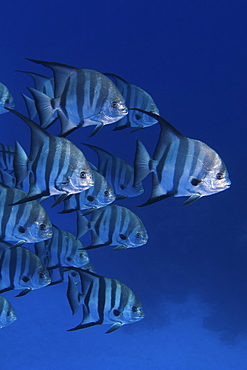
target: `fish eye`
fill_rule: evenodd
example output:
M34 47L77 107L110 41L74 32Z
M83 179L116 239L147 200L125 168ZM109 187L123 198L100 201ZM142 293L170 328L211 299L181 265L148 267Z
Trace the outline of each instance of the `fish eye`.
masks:
M86 172L85 171L81 171L80 176L81 178L85 178L86 176Z
M139 120L143 117L139 114L137 113L136 112L135 117L138 121Z
M104 193L105 196L108 196L109 195L109 191L107 189Z
M26 230L25 229L23 226L19 226L18 231L21 233L25 233Z
M7 311L6 316L9 316L7 317L11 316L11 311Z
M120 234L120 238L123 240L126 240L127 238L128 237L123 234Z
M94 201L94 197L93 197L89 195L88 194L87 199L88 201L93 202Z
M28 283L26 282L30 281L30 278L26 277L28 276L23 276L22 279L23 282Z
M111 104L113 108L117 108L118 106L118 102L117 101L113 101L112 104Z
M113 313L115 316L119 316L121 313L119 310L115 309L114 308Z
M191 180L191 184L194 186L197 186L198 184L202 182L202 181L196 178L194 178Z
M68 257L66 258L68 262L72 261L72 258L70 257Z
M45 274L44 273L40 273L39 276L39 278L43 279L45 276Z
M216 174L216 179L219 180L223 179L224 174L221 172L220 172Z
M83 258L84 257L84 253L82 252L80 253L79 254L79 258Z
M136 237L139 238L141 237L141 233L137 232L139 233L136 233Z
M76 277L77 275L77 273L75 272L71 272L71 276Z
M8 99L6 99L5 102L7 104L11 101Z
M46 226L43 222L42 224L40 224L39 228L42 232L43 231L46 229Z
M133 313L137 312L137 307L135 306L132 307L132 312L135 312Z

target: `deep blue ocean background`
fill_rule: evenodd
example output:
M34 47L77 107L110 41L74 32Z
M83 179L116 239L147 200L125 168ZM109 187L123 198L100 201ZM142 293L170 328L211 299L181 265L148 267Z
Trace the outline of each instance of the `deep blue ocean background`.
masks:
M184 198L171 198L143 208L136 207L150 198L151 176L144 180L145 193L139 197L122 200L118 204L128 207L142 219L149 233L149 240L146 246L114 253L109 247L91 251L90 256L97 273L120 280L134 290L145 308L145 319L133 325L128 325L109 335L104 334L109 327L105 325L74 332L65 331L80 323L81 312L73 317L66 299L66 283L34 291L22 298L14 298L14 293L5 294L15 308L19 320L0 331L1 343L0 370L27 369L132 369L207 370L247 369L247 229L246 210L247 68L247 1L210 0L204 1L161 0L147 1L134 0L100 1L65 1L49 0L37 1L21 0L1 3L0 81L8 86L14 97L17 111L27 114L21 93L28 93L26 86L33 86L32 78L15 70L28 70L51 76L50 70L30 62L26 58L62 62L73 66L117 74L151 94L163 116L187 137L199 139L217 151L226 163L232 183L230 189L183 207ZM92 127L77 130L67 137L82 149L81 142L88 142L103 148L133 164L136 139L140 139L152 155L159 135L158 125L131 134L129 129L113 132L114 124L101 130L96 136L89 138ZM0 116L0 142L12 146L17 139L29 154L30 130L23 121L9 113ZM43 203L53 223L72 232L77 228L75 214L59 215L60 206L50 209L50 201ZM97 164L96 156L90 149L84 150L89 160ZM58 121L50 131L59 134Z

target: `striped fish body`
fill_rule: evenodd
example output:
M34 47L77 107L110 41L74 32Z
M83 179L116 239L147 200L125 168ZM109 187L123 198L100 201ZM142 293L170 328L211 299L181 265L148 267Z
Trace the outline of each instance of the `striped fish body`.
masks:
M73 314L76 314L81 304L83 309L83 318L80 324L69 331L77 330L97 325L112 324L111 328L106 333L110 333L116 330L125 324L129 324L134 323L144 318L144 312L141 303L133 291L128 287L126 285L115 279L103 277L86 271L79 271L81 279L81 292L78 291L78 285L75 284L69 276L69 280L67 294L68 300Z
M114 74L110 73L106 73L107 76L111 78L116 85L121 94L125 100L126 105L129 109L135 107L148 111L155 112L153 113L159 114L159 110L156 105L152 97L145 91L139 87L131 84L122 78ZM134 131L138 129L148 127L153 125L157 123L157 120L140 112L141 111L130 110L128 115L124 117L118 121L114 130L119 130L128 127L133 127Z
M89 213L94 210L105 206L113 202L116 198L113 190L109 183L101 174L94 170L92 170L92 177L94 184L93 186L83 192L71 195L69 198L65 199L63 203L65 207L61 213L67 213L78 210L87 210L84 214Z
M52 234L52 226L48 216L42 205L36 200L26 203L12 206L12 205L27 194L17 189L10 188L0 183L0 240L16 242L17 244L37 242L51 238Z
M5 298L1 296L0 297L0 328L6 327L7 326L11 324L17 319L14 308L12 306L9 301Z
M113 250L119 250L129 248L133 248L141 246L147 243L148 239L148 235L145 227L139 217L127 208L113 204L107 206L96 210L92 214L90 223L85 217L78 213L78 238L85 234L86 231L91 230L92 243L87 249L97 248L103 246L116 246Z
M53 234L51 239L41 242L35 244L35 252L36 254L44 264L48 268L52 268L66 266L82 267L89 263L89 258L87 252L83 250L83 245L74 235L67 231L60 229L54 225L52 227Z
M93 185L91 169L83 153L71 142L68 139L56 137L49 134L38 125L18 112L11 110L15 114L25 121L29 126L31 130L31 144L30 157L29 159L20 144L16 142L14 160L14 171L18 188L28 177L30 182L30 188L27 196L18 202L24 202L46 196L61 194L67 195L79 192L87 189Z
M163 118L150 112L146 114L156 117L160 124L161 130L158 142L152 160L143 144L137 140L137 145L135 159L135 182L140 183L151 171L153 178L152 194L150 198L144 205L150 204L171 196L177 197L184 196L189 196L189 199L183 204L188 204L203 196L210 195L227 189L230 185L229 174L223 161L216 152L203 142L185 137Z
M9 90L4 84L0 82L0 114L3 114L8 112L9 111L5 109L6 107L9 108L14 108L14 100L12 95Z
M42 126L45 127L56 110L60 119L62 128L61 131L61 136L65 136L78 127L92 125L96 125L95 133L104 125L116 122L128 113L124 100L119 91L112 81L101 73L94 70L76 68L64 64L52 62L39 61L30 59L30 60L52 69L54 76L54 98L51 98L36 89L29 89L33 96Z
M0 268L0 290L1 292L18 289L24 289L25 292L32 290L41 288L47 286L51 281L49 274L47 270L38 257L28 249L21 246L10 246L5 243L6 248L1 241Z
M0 144L0 169L9 173L12 174L14 170L13 167L14 154L15 152L14 147L12 147L8 145Z
M134 169L125 161L120 158L115 156L103 149L93 145L85 144L86 145L95 151L98 157L98 172L102 174L106 179L109 183L113 189L117 199L122 199L128 197L134 197L142 194L144 190L141 182L134 184Z

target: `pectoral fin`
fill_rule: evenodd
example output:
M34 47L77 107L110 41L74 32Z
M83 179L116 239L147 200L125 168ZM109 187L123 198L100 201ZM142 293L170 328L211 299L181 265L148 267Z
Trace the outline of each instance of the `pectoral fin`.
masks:
M118 322L114 324L113 324L110 328L106 333L106 334L111 333L115 331L120 328L123 324L124 323Z
M200 196L202 195L197 194L190 196L183 204L183 205L187 205L192 203L202 197Z

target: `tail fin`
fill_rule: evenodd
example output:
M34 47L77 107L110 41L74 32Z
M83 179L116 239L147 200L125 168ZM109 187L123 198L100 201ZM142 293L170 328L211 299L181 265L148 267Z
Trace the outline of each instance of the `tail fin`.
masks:
M73 315L77 312L81 304L81 300L82 296L79 292L75 283L69 275L68 276L68 283L67 296L70 307L72 311Z
M77 213L77 234L76 238L78 239L82 237L86 232L90 230L90 227L89 222L86 217L82 216L82 215L78 210Z
M141 142L142 141L137 140L137 144L136 149L134 164L134 186L138 186L136 185L141 182L151 171L151 162L152 160L147 151L145 147Z
M52 118L56 110L52 107L52 102L55 98L51 98L45 94L33 88L28 88L31 93L32 94L35 101L36 108L39 116L40 122L42 128L46 128L51 125Z

